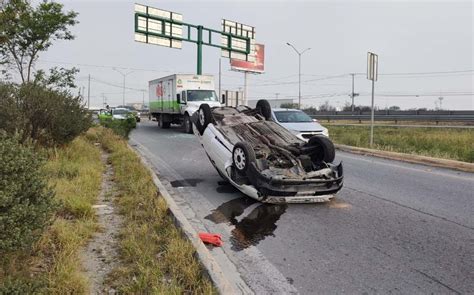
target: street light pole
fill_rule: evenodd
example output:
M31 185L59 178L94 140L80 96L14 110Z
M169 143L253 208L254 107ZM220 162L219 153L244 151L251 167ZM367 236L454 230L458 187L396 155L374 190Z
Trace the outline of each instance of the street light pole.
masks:
M287 42L286 44L294 49L294 51L298 54L299 66L299 75L298 73L299 79L299 86L298 103L298 109L301 109L301 56L307 51L311 49L312 48L307 48L301 52L296 49L293 45Z
M122 91L123 96L122 98L123 100L122 105L125 106L125 88L126 76L134 72L132 71L131 71L124 73L115 68L113 68L113 70L119 73L123 76L123 93Z

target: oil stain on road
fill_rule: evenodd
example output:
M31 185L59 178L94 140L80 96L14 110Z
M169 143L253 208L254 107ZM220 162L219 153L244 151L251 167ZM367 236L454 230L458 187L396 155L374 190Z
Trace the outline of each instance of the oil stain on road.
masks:
M171 186L174 187L194 187L199 183L203 181L204 180L200 179L190 178L191 179L175 180L170 182Z
M245 210L254 204L259 202L248 197L240 197L227 202L221 205L205 218L215 223L229 223L235 227L231 232L231 237L232 249L236 251L240 251L251 246L254 246L269 236L274 236L274 232L277 227L276 223L287 209L287 205L258 204L249 214L240 219L238 217L244 214Z

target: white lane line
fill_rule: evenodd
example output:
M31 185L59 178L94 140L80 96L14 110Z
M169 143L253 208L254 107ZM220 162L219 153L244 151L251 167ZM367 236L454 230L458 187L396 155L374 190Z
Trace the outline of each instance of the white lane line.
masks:
M382 165L386 166L399 168L413 171L418 172L422 172L439 176L445 177L449 177L458 179L471 182L474 182L474 173L472 178L465 177L433 171L428 171L424 169L409 167L397 164L389 163L385 161L397 161L395 160L386 159L382 162L380 158L370 156L355 154L349 154L351 153L344 154L340 152L336 156L343 158L347 158L365 162L369 163ZM363 158L364 157L370 157L370 160ZM429 169L430 166L424 166ZM470 172L462 172L468 174ZM417 165L413 164L409 163L411 165ZM432 168L435 169L435 167Z

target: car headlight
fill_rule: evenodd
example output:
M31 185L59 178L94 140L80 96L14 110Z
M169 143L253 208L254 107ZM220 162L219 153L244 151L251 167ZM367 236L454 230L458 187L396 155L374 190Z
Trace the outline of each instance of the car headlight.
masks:
M137 115L139 118L141 116L140 112L138 112Z
M327 128L324 128L322 132L323 135L327 137L329 137L329 133Z

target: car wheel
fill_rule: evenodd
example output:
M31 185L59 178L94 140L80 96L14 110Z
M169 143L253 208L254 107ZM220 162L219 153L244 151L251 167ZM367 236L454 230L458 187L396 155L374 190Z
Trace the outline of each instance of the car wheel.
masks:
M192 124L192 123L188 114L186 113L184 116L184 120L183 122L185 130L186 133L191 134L193 133Z
M265 118L266 121L271 120L271 115L272 117L271 110L271 106L270 104L267 100L263 99L262 99L257 102L256 107L257 112Z
M330 163L334 161L335 157L335 149L334 145L330 139L325 136L321 135L315 135L309 139L308 144L310 146L315 146L316 150L310 155L313 163L317 164L323 162Z
M232 155L233 165L239 174L244 175L247 171L249 166L256 161L255 153L251 145L245 142L238 142L234 147Z
M207 126L211 121L212 119L212 115L210 106L207 104L201 104L201 105L198 111L197 125L198 131L202 136Z

